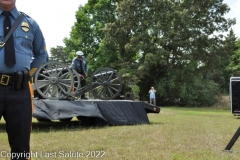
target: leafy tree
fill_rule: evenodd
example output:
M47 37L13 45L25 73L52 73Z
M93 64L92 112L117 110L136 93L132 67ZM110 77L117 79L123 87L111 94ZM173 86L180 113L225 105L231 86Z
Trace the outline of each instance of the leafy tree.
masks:
M227 71L231 72L230 73L231 78L232 77L236 77L240 76L240 39L236 42L236 46L235 46L233 55L231 57L229 65L227 68Z
M51 55L50 60L55 61L61 62L65 64L68 64L72 61L68 59L69 56L70 55L65 52L65 48L62 46L58 46L55 48L50 48L50 51Z
M131 80L131 84L139 84L142 97L147 98L147 92L150 86L154 85L160 94L158 94L162 101L168 102L179 101L184 105L210 105L214 103L214 96L220 91L220 86L224 84L224 68L229 57L232 52L231 46L236 39L235 35L231 32L229 36L224 36L224 33L236 23L234 19L227 19L223 16L231 9L227 5L222 3L224 0L157 0L153 1L135 0L125 0L120 3L116 12L117 20L107 25L104 30L106 35L104 41L108 45L117 48L120 55L117 64L122 65L122 69L127 80Z
M214 96L220 92L222 87L225 87L230 73L226 68L229 63L229 59L233 51L236 39L232 29L226 37L225 34L235 23L235 19L227 19L223 16L231 9L221 0L116 0L89 0L85 6L79 6L79 10L76 13L76 21L71 32L69 39L65 38L64 42L66 46L65 52L70 53L70 57L74 55L75 51L82 50L88 58L90 73L100 67L109 67L117 69L122 76L125 93L131 91L136 95L139 93L142 100L148 98L148 91L151 85L157 89L157 100L162 103L188 105L212 105L215 101Z
M224 41L225 48L223 48L226 52L230 52L231 53L228 58L224 59L223 58L221 62L222 66L221 67L223 72L224 82L220 83L221 93L225 94L227 93L228 95L229 91L229 85L230 77L238 75L234 72L237 70L233 69L236 67L231 68L233 60L236 54L237 50L239 50L240 45L239 45L240 43L236 42L237 40L237 39L234 34L232 29L231 28L230 33L226 38L225 43Z
M114 14L117 7L118 0L88 0L88 3L83 6L79 6L79 10L76 13L76 21L73 26L70 34L70 38L64 38L64 42L66 46L66 52L71 52L79 50L83 51L88 61L90 73L101 67L110 67L105 61L112 55L110 54L115 52L115 50L111 51L105 52L105 49L100 49L104 44L102 40L104 36L102 29L107 23L115 21L115 16Z

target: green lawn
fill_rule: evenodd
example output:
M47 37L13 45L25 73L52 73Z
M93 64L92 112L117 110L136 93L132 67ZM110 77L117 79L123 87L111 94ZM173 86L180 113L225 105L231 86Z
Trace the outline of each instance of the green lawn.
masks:
M229 109L203 108L188 108L166 107L161 107L161 114L148 114L150 124L146 125L122 126L88 127L80 126L78 121L74 118L71 124L62 123L62 122L41 123L33 119L33 130L31 138L31 149L34 157L31 159L54 159L58 160L79 159L103 159L110 160L114 159L125 160L209 160L237 160L240 156L240 139L236 141L230 152L223 151L230 140L240 125L240 117L233 116ZM9 148L5 131L4 121L0 120L0 154L3 151L9 151Z

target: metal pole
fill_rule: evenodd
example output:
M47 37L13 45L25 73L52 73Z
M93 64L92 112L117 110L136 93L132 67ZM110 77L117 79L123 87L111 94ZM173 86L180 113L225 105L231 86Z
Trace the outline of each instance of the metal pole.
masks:
M230 151L230 150L237 140L240 134L240 127L239 127L235 134L234 134L232 138L229 142L227 146L225 147L224 151Z

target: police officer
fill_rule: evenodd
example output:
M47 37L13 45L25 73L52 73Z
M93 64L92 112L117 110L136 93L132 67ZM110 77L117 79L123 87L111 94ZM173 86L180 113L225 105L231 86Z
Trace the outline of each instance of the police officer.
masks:
M81 51L77 51L76 53L76 57L74 57L74 60L73 58L71 68L76 70L79 74L81 80L80 84L81 82L81 87L84 87L86 84L86 78L88 75L88 68L86 58L84 57L84 53ZM81 99L88 99L84 96L86 95L85 94L81 95Z
M15 6L16 0L0 0L0 42L3 42L5 34L3 30L11 28L9 27L5 27L5 19L9 16L11 25L14 23L20 14L23 14L23 17L20 23L12 34L13 43L11 43L10 47L6 47L6 44L1 46L0 51L0 119L3 115L3 117L6 122L6 131L8 135L9 144L11 148L11 159L25 160L29 158L30 148L30 137L32 117L32 108L31 104L32 102L31 98L29 81L28 81L35 71L42 65L46 58L46 50L45 41L41 31L37 23L30 17L25 14L19 12ZM15 62L13 66L9 66L4 60L6 52L9 48L15 51ZM8 40L6 43L10 42ZM14 55L12 58L14 59Z

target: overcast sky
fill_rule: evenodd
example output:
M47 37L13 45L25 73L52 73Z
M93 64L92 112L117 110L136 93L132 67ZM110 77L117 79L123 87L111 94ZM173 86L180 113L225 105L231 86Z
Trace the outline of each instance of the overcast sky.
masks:
M18 10L23 12L25 13L37 21L42 31L46 41L48 52L52 48L58 46L65 46L64 42L63 44L63 40L66 36L67 37L69 38L71 29L74 24L75 20L76 22L75 15L76 11L77 11L79 6L82 5L84 6L87 2L89 0L16 0L16 5Z
M69 37L71 28L76 20L75 18L75 14L81 4L84 6L88 0L17 0L16 5L19 11L23 11L31 17L35 19L39 25L44 35L47 45L48 52L52 47L61 46L65 46L62 40L66 37L70 38ZM240 0L224 0L223 3L227 3L231 8L230 12L225 16L228 18L236 18L237 22L233 29L238 38L240 38Z

